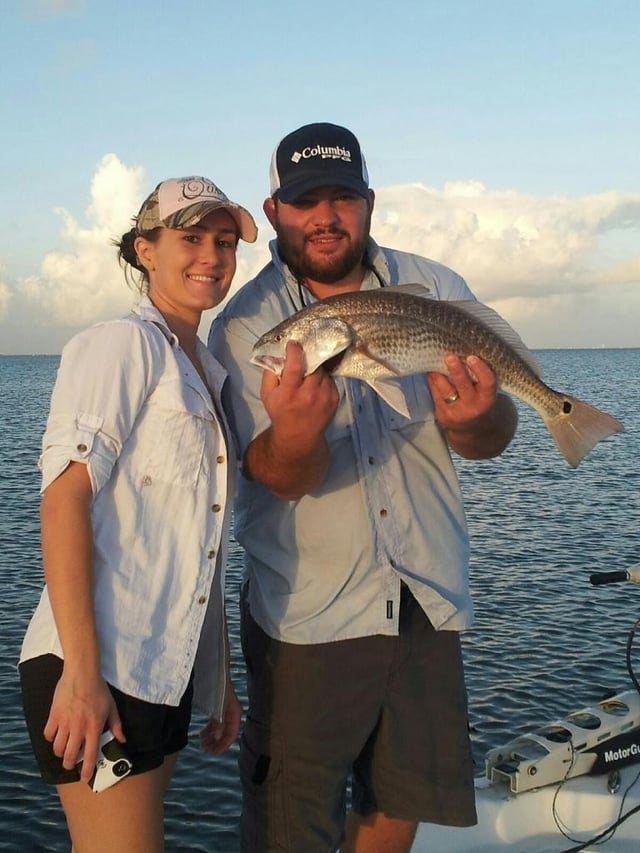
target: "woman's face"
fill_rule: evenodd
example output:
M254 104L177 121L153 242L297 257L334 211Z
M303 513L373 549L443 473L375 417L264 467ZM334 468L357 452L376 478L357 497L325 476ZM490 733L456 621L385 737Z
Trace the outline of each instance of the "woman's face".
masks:
M238 229L235 221L227 210L219 209L211 212L193 227L181 230L166 228L161 229L155 242L139 237L134 241L138 257L147 270L149 281L149 298L162 313L168 312L186 319L199 321L201 312L219 304L227 294L236 268L236 251L238 239Z

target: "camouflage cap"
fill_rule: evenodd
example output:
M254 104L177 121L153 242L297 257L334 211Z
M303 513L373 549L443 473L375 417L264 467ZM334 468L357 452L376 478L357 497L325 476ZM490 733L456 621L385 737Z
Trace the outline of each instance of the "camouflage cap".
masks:
M257 238L257 227L251 214L244 208L233 202L211 181L203 177L191 176L187 177L167 179L159 184L143 203L135 221L136 228L140 231L149 231L159 227L165 227L175 229L186 229L195 225L210 212L217 209L226 209L237 223L240 237L247 242L255 242Z

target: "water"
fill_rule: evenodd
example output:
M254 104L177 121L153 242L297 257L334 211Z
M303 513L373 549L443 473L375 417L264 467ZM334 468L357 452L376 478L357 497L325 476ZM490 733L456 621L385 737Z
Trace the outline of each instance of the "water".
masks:
M609 412L623 421L627 431L600 444L575 472L567 466L535 413L520 405L520 425L515 441L499 460L457 463L466 499L472 542L471 580L476 610L476 624L463 638L475 759L480 772L485 751L545 722L629 686L624 655L628 631L640 614L640 589L630 585L592 588L587 579L592 571L623 569L639 562L638 529L640 494L640 349L544 351L537 354L549 382ZM0 585L0 702L2 771L0 775L0 851L67 851L67 834L55 794L39 782L22 719L15 663L22 636L42 583L37 527L38 485L37 456L58 357L0 357ZM229 853L237 851L240 795L236 769L237 747L215 759L199 750L197 732L205 720L196 718L192 727L192 741L182 756L168 795L166 817L167 851ZM232 549L228 613L232 647L232 672L240 699L244 702L243 667L239 649L237 601L241 559L238 549Z

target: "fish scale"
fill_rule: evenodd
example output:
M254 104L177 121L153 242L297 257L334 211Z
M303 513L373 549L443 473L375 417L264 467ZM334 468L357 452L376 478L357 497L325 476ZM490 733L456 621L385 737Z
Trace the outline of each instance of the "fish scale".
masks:
M254 345L252 362L279 375L283 370L286 346L289 340L297 341L303 348L308 374L325 364L333 375L355 378L366 382L401 414L408 414L405 400L398 401L398 387L392 389L384 380L397 376L434 372L447 373L444 358L450 351L464 359L473 353L491 367L502 390L517 397L537 411L568 463L574 468L598 441L624 429L618 420L570 395L553 389L542 381L540 368L514 329L498 314L487 306L473 300L442 301L429 298L429 293L422 285L408 284L367 291L359 291L334 295L307 306L267 332Z

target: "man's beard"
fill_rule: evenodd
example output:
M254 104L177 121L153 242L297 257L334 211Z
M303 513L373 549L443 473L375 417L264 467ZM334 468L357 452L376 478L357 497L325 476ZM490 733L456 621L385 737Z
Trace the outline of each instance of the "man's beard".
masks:
M340 281L347 276L357 267L361 264L364 257L368 241L369 223L360 236L347 244L347 249L344 254L334 257L312 259L308 257L305 251L306 241L301 248L293 245L281 232L277 230L278 244L278 252L293 274L300 280L306 279L324 284L332 284ZM346 235L340 229L325 229L322 234L331 234Z

